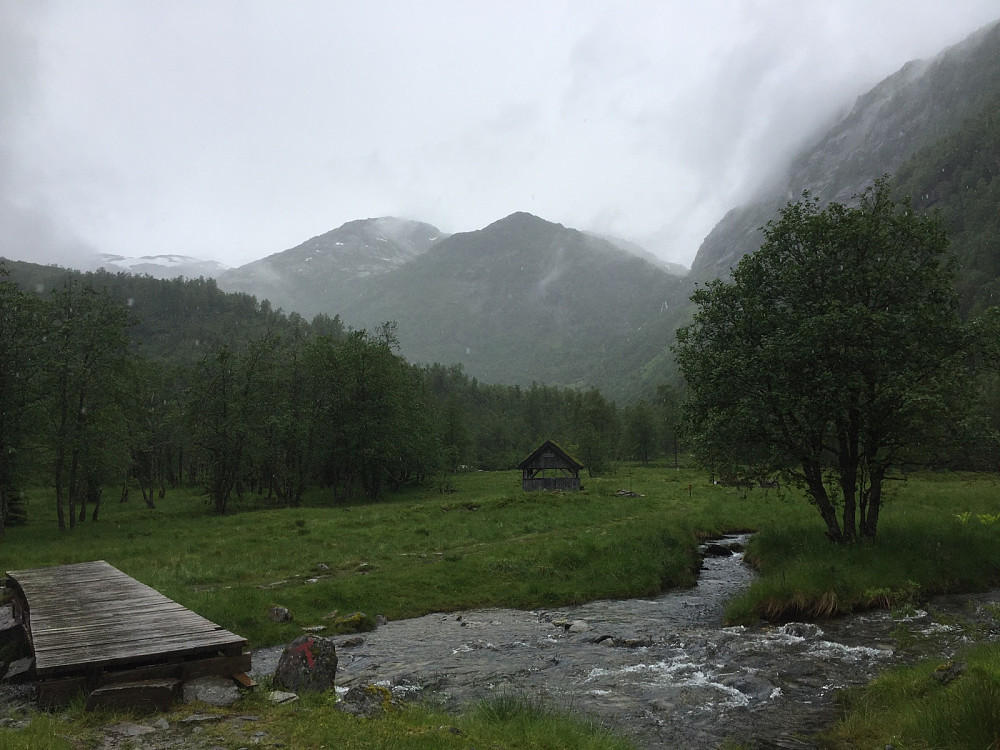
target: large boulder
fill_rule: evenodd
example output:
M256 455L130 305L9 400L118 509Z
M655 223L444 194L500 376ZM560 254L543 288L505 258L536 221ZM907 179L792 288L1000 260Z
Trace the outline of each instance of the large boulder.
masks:
M323 692L334 688L338 660L334 643L331 640L309 634L301 636L290 643L283 651L274 675L274 686L293 692Z

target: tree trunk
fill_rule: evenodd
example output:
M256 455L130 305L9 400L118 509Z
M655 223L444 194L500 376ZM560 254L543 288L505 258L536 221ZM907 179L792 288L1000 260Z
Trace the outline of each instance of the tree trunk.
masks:
M839 449L838 462L839 481L843 498L842 525L844 541L849 542L856 538L857 528L858 481L859 461L858 416L852 410L845 422L840 422L838 440Z
M812 503L816 506L827 526L827 535L831 540L840 544L844 543L845 539L838 522L836 509L830 501L822 480L822 468L814 462L808 462L803 465L809 495Z
M72 456L70 466L70 474L68 482L68 513L71 530L75 529L76 521L76 504L78 493L79 450L74 448L72 452Z
M62 461L61 450L57 449L57 456L54 474L56 495L56 504L58 527L59 531L65 531L66 529L64 506L65 502L64 493L64 486L62 478Z
M8 510L15 491L7 482L0 481L0 542L5 538L5 524Z
M98 481L88 480L87 492L88 498L91 502L93 506L93 510L91 518L92 522L97 522L103 492L103 488Z
M884 479L885 469L881 467L872 471L871 484L869 491L866 513L863 514L861 522L861 538L875 539L881 503L882 487Z

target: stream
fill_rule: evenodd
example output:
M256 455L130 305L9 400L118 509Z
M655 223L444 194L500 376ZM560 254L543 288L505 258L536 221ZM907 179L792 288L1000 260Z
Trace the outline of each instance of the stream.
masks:
M713 541L734 553L705 557L697 586L648 599L592 602L584 605L537 611L497 609L431 615L389 623L359 637L337 636L339 691L355 685L380 684L404 698L436 702L451 710L482 697L506 692L594 718L646 747L716 748L728 739L755 748L815 748L809 737L834 723L840 714L835 699L838 689L865 683L886 667L928 656L945 660L971 641L1000 640L1000 590L980 595L935 598L923 608L903 613L881 610L815 624L791 623L779 626L722 627L724 603L752 580L753 573L742 561L743 535ZM281 648L255 651L251 675L258 677L273 673Z

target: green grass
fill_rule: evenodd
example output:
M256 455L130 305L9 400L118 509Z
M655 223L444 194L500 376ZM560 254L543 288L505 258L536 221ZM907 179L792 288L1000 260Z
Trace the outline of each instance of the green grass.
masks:
M364 719L335 709L333 694L305 694L298 702L273 707L259 693L247 695L228 709L180 706L164 715L172 727L178 727L181 719L199 711L230 716L233 720L208 723L201 734L172 739L184 746L231 748L249 747L336 748L343 750L438 750L480 748L503 748L507 750L634 750L634 744L587 717L550 708L524 696L500 693L492 698L471 704L463 711L452 714L428 705L390 703L385 688L371 688L375 692L386 692L385 711ZM121 713L70 711L71 720L44 714L35 714L27 728L15 729L0 727L0 747L9 750L72 750L100 746L101 727L124 722L148 722L150 718ZM251 722L240 718L248 715L256 718Z
M324 617L336 610L342 615L357 611L397 619L431 612L494 606L531 607L560 605L602 598L642 596L693 583L698 566L696 547L700 537L750 525L762 508L710 483L698 472L635 468L629 478L589 479L583 493L521 493L519 472L461 474L449 480L456 492L441 493L435 485L394 495L377 504L332 504L320 491L307 496L301 509L245 511L219 518L194 491L173 491L152 510L134 502L105 504L98 523L85 522L69 533L56 530L52 497L42 491L29 494L29 526L10 529L0 548L0 569L7 570L102 559L250 641L253 648L289 641L306 625L330 624ZM286 606L296 618L293 624L272 624L265 615L271 605ZM625 481L645 498L614 497ZM763 516L785 507L765 500Z
M958 657L968 665L966 672L946 685L933 677L934 673L948 666L937 661L926 661L914 667L894 669L883 674L867 686L847 691L843 697L848 716L824 737L824 746L832 748L881 747L893 746L897 750L948 748L955 750L988 750L1000 747L1000 646L993 644L972 649Z
M308 494L302 508L254 511L250 501L225 518L213 514L204 498L192 491L172 491L151 510L135 502L105 504L99 523L83 522L74 532L58 533L51 494L40 490L29 494L29 525L10 529L0 547L0 571L102 559L250 641L254 648L291 641L306 625L331 624L330 612L382 614L392 619L474 607L503 606L533 608L608 598L645 596L694 582L699 540L728 531L757 530L746 555L761 571L757 581L728 607L731 622L822 617L869 607L899 606L935 593L980 590L1000 582L1000 494L996 477L927 473L899 486L884 509L877 540L844 548L829 544L817 513L794 491L742 492L711 484L705 475L694 470L636 466L622 468L615 477L586 479L583 493L521 493L518 472L470 473L447 478L447 493L434 484L389 496L381 503L335 503L321 491ZM364 721L339 713L321 696L283 707L265 705L260 695L250 695L232 710L262 715L256 727L287 746L398 747L627 747L600 726L505 695L456 715L419 705ZM978 715L982 695L992 701L1000 663L988 648L971 655L969 674L947 688L923 686L926 710L904 717L906 700L889 701L875 714L876 701L864 696L851 703L851 726L891 727L905 747L980 746L953 744L948 716ZM35 715L28 729L0 728L0 747L92 747L101 718L79 712L68 716ZM872 690L912 695L919 676L875 684ZM271 605L287 606L296 618L292 624L271 623L266 616ZM228 728L222 747L242 747L248 739ZM876 743L860 739L854 746L883 746L884 731ZM617 489L630 489L643 497L616 497ZM866 728L830 737L865 737Z
M733 599L726 612L730 623L749 623L759 620L821 619L860 610L912 604L934 594L983 590L1000 582L1000 558L994 553L1000 540L1000 522L994 517L1000 506L1000 491L996 478L979 475L929 474L914 478L898 489L883 513L877 539L846 546L833 545L823 536L815 518L789 519L779 525L764 525L749 544L745 557L756 566L761 575L742 596Z

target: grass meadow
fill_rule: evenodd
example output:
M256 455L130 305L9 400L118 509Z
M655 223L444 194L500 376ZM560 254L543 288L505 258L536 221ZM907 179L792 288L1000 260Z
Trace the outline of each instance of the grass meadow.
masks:
M334 612L344 619L343 627L372 624L376 614L396 619L434 612L493 606L536 608L607 598L643 596L693 583L699 564L697 545L703 539L729 531L756 530L746 556L761 572L757 581L728 607L730 623L827 617L859 609L913 603L932 593L980 590L1000 583L1000 481L987 475L921 474L895 486L881 517L878 540L840 549L827 541L818 515L795 490L741 490L715 485L700 470L624 465L613 476L586 479L580 493L522 493L519 472L472 472L387 496L381 503L335 503L323 492L308 494L300 508L260 509L250 497L231 514L219 517L195 490L172 490L150 510L140 502L106 502L98 522L83 521L73 532L57 532L52 494L38 489L29 496L29 525L10 529L0 546L0 571L102 559L248 640L252 648L289 642L306 626L335 624ZM424 707L389 715L360 732L355 719L330 710L321 699L300 702L296 708L263 706L253 694L244 699L286 746L401 747L628 747L627 743L579 717L558 716L520 701L472 707L460 716L442 716ZM0 747L89 747L97 719L78 711L68 725L40 715L28 730L0 729ZM293 623L272 623L266 613L273 604L286 607L295 615ZM995 680L997 655L987 648L981 672ZM463 733L439 737L436 729L451 722ZM836 741L852 747L847 729ZM617 497L622 488L642 496ZM879 717L875 727L891 726Z

